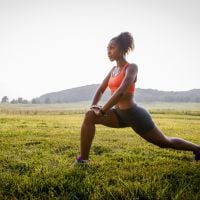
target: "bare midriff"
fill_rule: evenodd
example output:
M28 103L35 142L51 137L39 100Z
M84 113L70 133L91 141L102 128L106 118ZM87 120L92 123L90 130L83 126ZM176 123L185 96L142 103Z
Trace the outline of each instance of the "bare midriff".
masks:
M123 95L119 101L119 102L114 106L119 108L122 109L127 109L133 107L135 103L134 103L133 99L134 95L127 92L127 93ZM112 96L112 93L111 94Z

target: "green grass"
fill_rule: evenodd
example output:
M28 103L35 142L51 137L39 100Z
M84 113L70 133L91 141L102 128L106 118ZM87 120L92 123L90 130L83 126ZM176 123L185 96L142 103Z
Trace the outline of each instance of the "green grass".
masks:
M67 109L61 112L61 109L37 109L37 113L33 108L25 109L20 113L20 107L10 109L1 107L0 116L0 199L93 199L162 199L181 199L196 200L200 199L200 163L192 162L192 154L189 152L178 151L167 149L162 149L146 142L136 134L129 128L121 129L113 129L98 125L90 156L92 162L87 166L81 166L75 167L73 164L75 158L79 151L79 141L80 127L84 115L82 110L74 109L67 111ZM166 135L181 137L196 143L200 143L200 115L198 109L188 113L182 110L170 112L160 109L151 111L154 120Z

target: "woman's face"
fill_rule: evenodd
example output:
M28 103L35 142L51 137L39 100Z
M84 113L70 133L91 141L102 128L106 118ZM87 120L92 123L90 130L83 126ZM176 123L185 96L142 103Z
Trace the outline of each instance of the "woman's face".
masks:
M122 56L121 52L117 43L113 40L111 40L108 45L107 49L107 53L110 60L110 61L119 60Z

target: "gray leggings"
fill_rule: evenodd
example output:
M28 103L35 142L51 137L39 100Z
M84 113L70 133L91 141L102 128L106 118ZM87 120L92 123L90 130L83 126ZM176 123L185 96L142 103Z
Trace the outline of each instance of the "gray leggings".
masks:
M140 134L144 134L151 130L155 127L155 125L149 113L143 108L135 104L134 106L128 109L124 109L124 110L117 108L112 108L113 113L114 112L118 119L120 128L129 127L131 127L136 133Z

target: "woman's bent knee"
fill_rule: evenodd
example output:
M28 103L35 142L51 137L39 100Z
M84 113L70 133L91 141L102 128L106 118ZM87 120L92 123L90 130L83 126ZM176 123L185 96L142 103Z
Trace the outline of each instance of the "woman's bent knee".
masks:
M85 121L93 122L94 124L95 120L95 115L93 111L94 110L88 110L85 114L84 122Z

